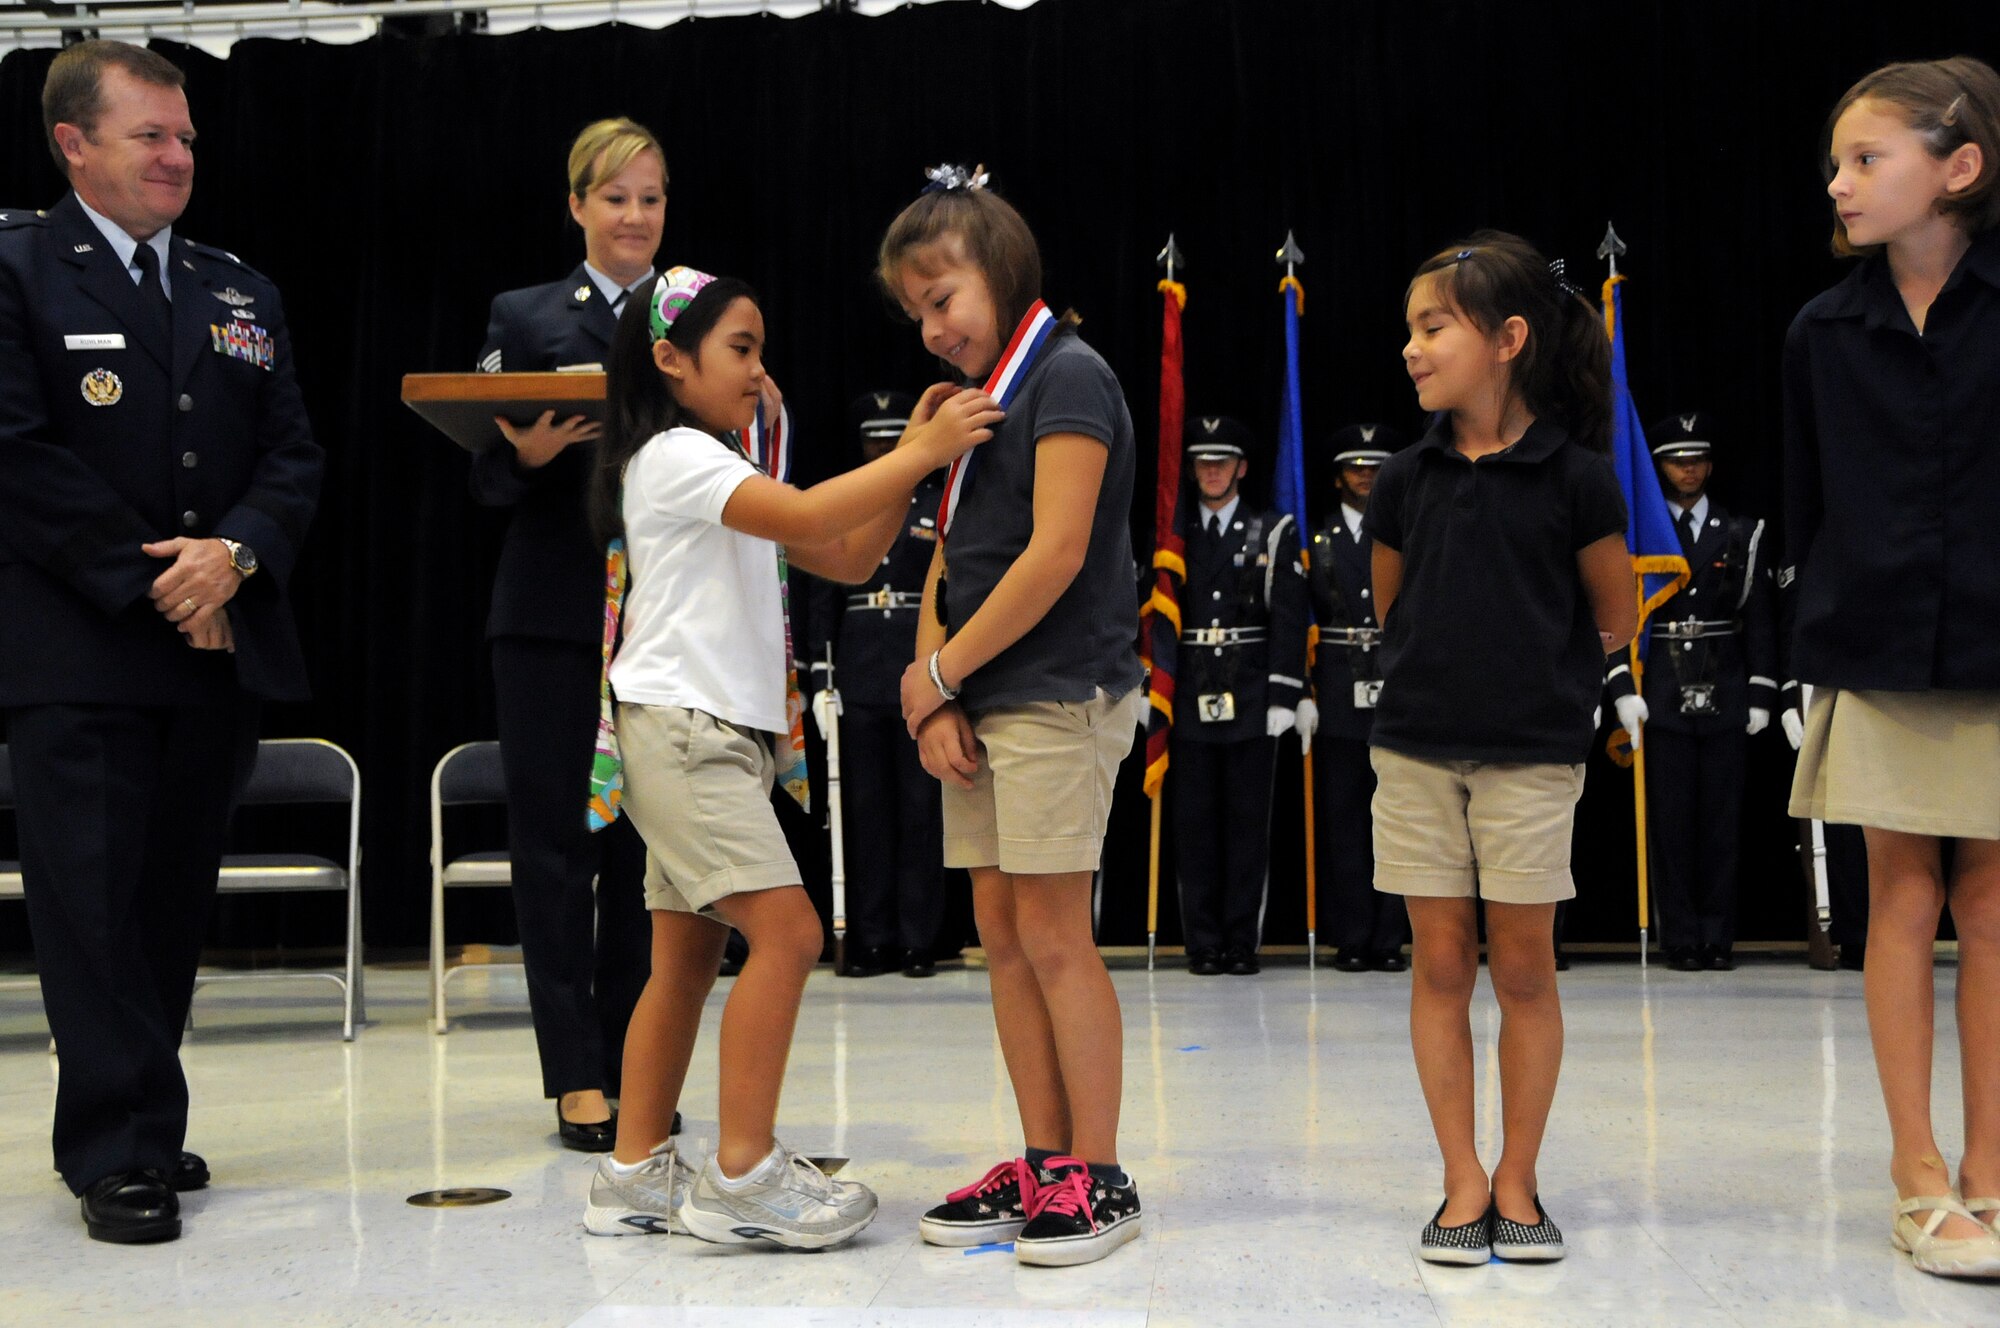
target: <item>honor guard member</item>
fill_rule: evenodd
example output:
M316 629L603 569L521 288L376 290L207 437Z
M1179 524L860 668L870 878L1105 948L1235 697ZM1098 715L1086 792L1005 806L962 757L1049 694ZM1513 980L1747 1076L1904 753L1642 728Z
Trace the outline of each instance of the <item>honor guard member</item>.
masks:
M1657 864L1656 888L1660 933L1670 967L1680 971L1733 968L1740 819L1748 736L1767 728L1778 701L1775 609L1762 520L1730 514L1708 495L1714 437L1710 416L1697 411L1652 425L1653 453L1692 579L1651 616L1642 696L1635 694L1630 668L1621 656L1612 656L1606 688L1621 725L1631 734L1643 733L1648 778L1648 831Z
M192 193L194 135L181 71L154 51L94 39L67 47L50 65L42 93L47 142L72 189L47 214L0 207L0 617L6 624L0 674L26 900L45 1008L60 1058L53 1136L54 1160L94 1239L125 1243L172 1240L182 1232L177 1194L208 1183L207 1164L183 1148L190 1100L179 1052L232 804L254 760L259 702L304 700L308 678L285 589L316 504L323 468L296 383L283 305L273 283L228 253L189 241L174 228Z
M924 583L938 541L937 521L945 472L931 474L911 496L905 525L871 582L856 587L816 580L812 632L813 711L823 735L839 715L848 943L846 976L869 977L899 968L909 977L931 977L945 912L940 782L924 770L902 718L899 683L915 652ZM866 461L893 450L917 402L901 392L871 392L857 398L848 411Z
M560 421L549 411L531 424L496 421L504 436L473 461L469 485L476 502L511 512L495 578L486 632L495 684L495 710L506 782L512 883L544 1097L555 1100L558 1138L571 1150L602 1153L615 1142L615 1116L606 1099L619 1096L626 1026L650 971L650 928L644 904L645 845L627 816L592 834L583 811L597 735L604 622L605 551L590 531L584 496L601 426L577 415ZM626 299L646 297L664 224L667 168L655 136L632 120L610 119L590 124L573 141L568 160L569 209L584 239L585 260L559 281L500 293L493 300L479 367L487 372L526 372L602 366Z
M1367 745L1380 685L1380 629L1372 604L1372 540L1362 532L1363 515L1379 467L1405 440L1390 426L1366 423L1346 426L1329 441L1336 471L1334 503L1311 537L1308 577L1319 640L1313 670L1318 722L1312 742L1319 832L1326 868L1321 876L1325 910L1319 930L1337 948L1333 964L1343 971L1403 971L1408 966L1401 950L1411 937L1404 897L1375 891L1371 806L1376 781Z
M1183 628L1171 757L1176 863L1189 970L1199 975L1255 974L1267 888L1270 814L1277 736L1296 727L1305 689L1307 594L1296 529L1290 516L1245 507L1241 494L1251 434L1243 425L1224 416L1191 419L1184 444L1197 499L1187 510L1186 579L1181 597Z

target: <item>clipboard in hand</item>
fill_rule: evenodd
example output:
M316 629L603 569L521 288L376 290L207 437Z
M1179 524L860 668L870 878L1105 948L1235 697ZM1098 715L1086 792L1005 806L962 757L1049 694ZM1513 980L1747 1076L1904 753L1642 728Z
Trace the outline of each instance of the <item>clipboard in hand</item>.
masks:
M404 375L401 400L460 447L476 454L505 441L493 422L496 415L522 425L532 424L544 411L553 411L557 422L578 415L601 423L605 414L605 375L600 370L508 373L424 373Z

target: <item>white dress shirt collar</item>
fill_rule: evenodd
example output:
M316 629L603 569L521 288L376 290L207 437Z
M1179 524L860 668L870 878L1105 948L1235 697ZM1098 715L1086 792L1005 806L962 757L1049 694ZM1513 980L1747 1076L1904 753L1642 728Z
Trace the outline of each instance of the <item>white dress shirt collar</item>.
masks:
M655 271L650 267L644 276L634 282L631 287L621 287L615 279L597 269L586 260L584 266L591 281L608 306L615 307L618 298L639 287L654 277Z
M117 224L91 207L79 194L76 201L91 220L136 283L139 278L138 269L134 266L133 259L140 242ZM163 289L171 300L172 278L168 263L172 233L172 226L163 228L147 241L158 257Z
M1341 506L1342 516L1351 538L1358 541L1361 533L1364 516L1363 511L1343 502Z
M1213 521L1219 520L1221 529L1228 530L1239 507L1241 499L1240 494L1230 499L1222 508L1211 509L1204 503L1200 505L1202 523L1206 528Z

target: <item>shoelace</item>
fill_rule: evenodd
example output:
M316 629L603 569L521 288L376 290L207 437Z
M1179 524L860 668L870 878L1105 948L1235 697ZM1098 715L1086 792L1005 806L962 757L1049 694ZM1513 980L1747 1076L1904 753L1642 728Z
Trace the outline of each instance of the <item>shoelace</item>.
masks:
M832 1203L835 1195L834 1182L804 1155L792 1154L789 1158L797 1179L796 1188L821 1202Z
M1069 1171L1053 1184L1041 1189L1029 1214L1030 1219L1047 1211L1062 1216L1083 1215L1093 1233L1097 1231L1098 1227L1090 1200L1090 1180L1087 1170L1079 1168Z
M1024 1210L1032 1210L1038 1186L1034 1171L1023 1158L1014 1158L996 1165L979 1181L948 1194L947 1203L958 1203L970 1198L987 1196L1000 1190L1010 1183L1018 1184Z

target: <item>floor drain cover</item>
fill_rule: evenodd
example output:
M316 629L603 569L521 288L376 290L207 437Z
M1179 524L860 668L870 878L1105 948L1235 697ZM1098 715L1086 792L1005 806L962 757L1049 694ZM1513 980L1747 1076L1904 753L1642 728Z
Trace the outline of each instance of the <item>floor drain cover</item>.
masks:
M511 1192L503 1189L484 1187L469 1188L454 1188L423 1192L409 1196L407 1203L413 1206L432 1208L441 1208L482 1205L511 1198Z

